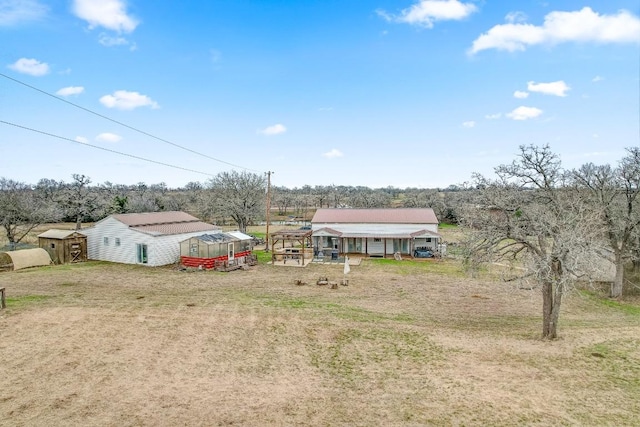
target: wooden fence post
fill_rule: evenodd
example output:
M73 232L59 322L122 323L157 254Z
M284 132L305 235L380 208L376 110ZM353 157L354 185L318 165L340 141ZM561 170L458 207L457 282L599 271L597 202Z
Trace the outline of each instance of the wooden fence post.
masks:
M6 308L5 295L5 288L3 287L1 288L0 289L0 309L2 309Z

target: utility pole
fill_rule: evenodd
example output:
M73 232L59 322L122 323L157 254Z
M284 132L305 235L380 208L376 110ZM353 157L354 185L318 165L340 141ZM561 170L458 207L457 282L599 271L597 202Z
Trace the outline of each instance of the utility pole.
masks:
M269 252L269 229L270 221L271 199L271 174L276 172L268 171L264 173L267 175L267 184L266 207L266 224L265 247L265 252Z

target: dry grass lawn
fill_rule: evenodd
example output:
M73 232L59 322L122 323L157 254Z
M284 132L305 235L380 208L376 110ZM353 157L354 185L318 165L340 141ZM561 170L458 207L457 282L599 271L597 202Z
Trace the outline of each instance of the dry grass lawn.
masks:
M312 265L303 269L259 265L251 270L227 273L193 272L100 263L40 268L0 274L0 287L6 287L8 308L0 312L0 426L98 425L307 426L520 425L632 426L640 424L640 309L637 304L604 304L596 296L575 292L566 302L561 317L560 340L553 342L538 340L540 328L540 292L488 279L468 279L453 262L366 261L350 271L350 286L332 290L325 286L294 286L294 278L313 282L320 276L341 279L342 266Z

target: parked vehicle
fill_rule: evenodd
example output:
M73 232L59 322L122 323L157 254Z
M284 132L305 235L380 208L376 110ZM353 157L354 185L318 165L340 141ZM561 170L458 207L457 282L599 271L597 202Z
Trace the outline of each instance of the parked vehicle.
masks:
M432 251L428 249L424 248L418 248L414 250L414 257L417 258L429 258L434 257L434 255Z

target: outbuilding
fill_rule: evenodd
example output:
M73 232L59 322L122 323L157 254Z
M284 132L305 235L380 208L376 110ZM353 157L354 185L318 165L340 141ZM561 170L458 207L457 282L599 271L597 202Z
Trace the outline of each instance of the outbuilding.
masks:
M47 251L41 248L33 248L31 249L27 249L12 251L0 252L0 270L19 270L25 268L50 265L52 261Z
M181 264L187 267L194 267L208 269L221 268L225 268L244 265L252 255L251 237L241 232L220 232L212 234L205 234L191 237L180 242L180 256Z
M214 225L206 223L187 213L179 211L163 212L120 214L112 215L96 223L95 226L82 231L87 237L88 255L89 259L131 264L138 264L150 266L160 266L180 262L180 242L191 237L208 233L220 233L220 228Z
M56 264L62 264L83 262L87 260L87 236L79 232L71 230L52 229L38 235L39 247L48 252L52 260Z

